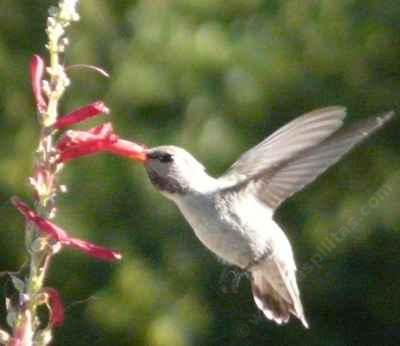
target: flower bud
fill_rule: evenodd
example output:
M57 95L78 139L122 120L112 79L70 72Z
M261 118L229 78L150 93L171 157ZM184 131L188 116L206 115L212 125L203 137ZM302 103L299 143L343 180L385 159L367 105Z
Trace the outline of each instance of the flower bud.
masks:
M37 108L40 113L44 113L47 107L47 103L43 97L42 86L42 81L44 70L44 62L42 58L38 55L34 55L31 60L30 72L32 87L33 94L35 98Z

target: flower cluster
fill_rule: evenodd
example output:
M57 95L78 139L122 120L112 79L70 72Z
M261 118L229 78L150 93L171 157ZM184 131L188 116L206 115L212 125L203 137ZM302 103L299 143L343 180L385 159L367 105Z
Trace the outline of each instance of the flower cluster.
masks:
M70 161L80 157L105 152L140 161L146 161L146 150L144 146L120 138L114 131L111 123L107 122L85 131L71 130L69 127L93 117L109 114L109 110L102 101L97 101L79 108L65 115L58 117L50 116L52 105L52 91L49 86L49 82L43 79L44 72L50 69L39 55L34 55L31 61L30 74L33 94L37 110L42 117L42 123L47 132L56 137L52 149L36 162L35 172L30 181L34 189L38 205L47 205L48 212L36 211L16 196L10 200L15 207L25 218L28 226L26 227L28 239L31 239L32 251L45 254L43 259L49 258L63 248L66 247L78 250L87 255L105 261L116 261L122 258L121 253L112 250L72 236L66 231L50 220L56 190L56 174ZM14 335L10 336L5 331L1 331L0 344L5 342L9 345L31 345L33 340L46 340L39 344L47 345L51 338L51 327L60 326L64 320L64 308L59 294L56 289L40 285L33 289L23 283L19 278L13 277L13 282L19 282L17 289L22 295L26 295L26 302L33 306L46 305L49 311L49 321L48 326L40 332L34 333L32 311L23 308L24 302L15 324ZM41 268L33 270L38 273L45 273L47 264L43 264ZM60 130L62 135L56 135ZM49 121L45 119L54 119Z
M122 139L115 133L109 121L86 131L73 130L69 128L90 118L110 114L109 110L102 101L92 102L62 116L58 114L59 102L70 83L67 71L73 67L86 67L105 75L104 71L96 67L88 65L74 65L66 67L61 64L63 54L69 43L66 30L73 22L79 20L77 9L78 0L59 0L58 6L50 7L46 30L48 40L46 47L49 53L49 65L38 55L33 56L30 65L30 74L32 89L41 129L34 162L34 171L29 180L34 190L35 208L31 207L16 196L10 201L26 220L25 233L26 246L29 254L28 272L25 277L20 273L8 273L15 291L6 296L7 323L12 329L12 334L0 328L0 344L11 346L49 345L52 338L52 328L60 326L64 320L64 310L59 292L55 289L44 285L45 279L52 257L63 248L72 248L97 259L107 261L118 261L123 257L120 253L75 237L52 221L56 213L55 201L58 193L65 191L65 187L58 184L58 175L69 162L80 157L105 152L131 159L146 161L146 150L144 146ZM39 307L45 306L48 311L48 322L41 321Z
M101 152L106 152L136 160L142 161L146 160L145 147L136 143L121 139L114 131L111 123L108 122L93 128L87 131L81 131L69 130L61 137L57 144L58 154L57 162L66 162L84 156L94 154ZM69 114L59 117L52 127L59 130L84 121L90 118L104 114L108 114L109 110L102 101L97 101L70 112ZM43 95L42 80L43 71L45 66L43 61L39 56L35 55L32 60L31 65L31 76L33 93L39 113L47 106Z
M137 160L145 160L146 156L144 147L133 142L121 139L115 134L111 123L106 123L85 131L67 131L57 144L58 154L59 152L58 161L63 163L84 156L94 154L101 152L109 152L121 156Z
M145 147L135 143L121 139L116 135L110 122L106 123L85 131L67 130L59 139L56 144L55 163L58 165L83 156L94 154L101 152L110 152L114 154L138 160L145 160ZM63 230L52 222L44 218L28 207L28 205L15 197L12 200L14 205L29 222L35 225L35 229L39 232L58 243L64 246L75 248L91 256L104 260L117 260L121 258L120 254L110 250L70 236ZM62 130L68 127L84 121L90 118L104 114L108 114L109 110L102 101L96 101L71 112L65 115L59 117L53 125L54 130ZM45 68L45 64L43 60L40 56L36 55L32 58L30 71L33 93L39 113L45 111L47 104L44 96L43 85L43 72ZM43 169L38 169L35 178L31 180L34 186L37 190L43 187L45 181L49 181L52 177L48 177L49 172Z

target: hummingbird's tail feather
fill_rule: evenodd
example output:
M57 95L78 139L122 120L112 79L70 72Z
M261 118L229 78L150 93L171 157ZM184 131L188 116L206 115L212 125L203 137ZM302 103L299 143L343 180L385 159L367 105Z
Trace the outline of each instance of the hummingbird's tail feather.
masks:
M292 270L282 269L274 258L268 258L251 268L251 284L254 301L258 308L262 311L266 318L272 320L278 324L286 324L289 320L291 314L295 316L301 321L305 328L309 328L308 324L305 318L300 298L295 276L295 269Z

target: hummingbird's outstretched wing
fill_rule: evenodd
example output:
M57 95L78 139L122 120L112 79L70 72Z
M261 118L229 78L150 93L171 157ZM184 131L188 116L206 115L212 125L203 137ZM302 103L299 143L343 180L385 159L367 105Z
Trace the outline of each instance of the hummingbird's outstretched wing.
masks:
M286 142L278 140L279 146L274 143L270 144L269 139L274 137L286 127L288 128L291 123L276 132L254 148L245 153L221 179L238 182L226 189L228 190L240 190L249 186L259 199L274 210L285 200L314 180L329 167L336 162L353 147L374 132L380 128L394 116L394 112L388 112L379 117L374 117L361 121L350 127L332 134L333 130L321 140L308 145L300 145L301 149L297 151L293 150L288 154ZM294 131L291 135L301 143L306 142L307 137L315 138L313 129L309 127L308 131ZM276 151L272 154L270 150ZM279 155L282 150L283 154Z
M267 168L275 166L282 162L291 158L301 151L314 146L318 144L328 137L342 126L344 117L346 116L346 108L339 106L330 106L332 107L321 108L305 114L293 120L273 133L260 143L243 154L240 157L231 167L225 175L242 175L245 177L256 175Z

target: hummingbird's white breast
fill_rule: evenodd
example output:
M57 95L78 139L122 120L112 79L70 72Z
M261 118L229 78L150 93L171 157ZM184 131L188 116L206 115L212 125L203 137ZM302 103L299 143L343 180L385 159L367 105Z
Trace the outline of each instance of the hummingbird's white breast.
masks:
M205 193L190 193L177 197L174 201L193 229L196 235L205 246L225 261L243 268L264 255L271 252L272 238L276 229L272 216L272 210L260 203L254 195L226 194L220 193L219 189Z

